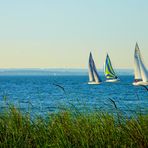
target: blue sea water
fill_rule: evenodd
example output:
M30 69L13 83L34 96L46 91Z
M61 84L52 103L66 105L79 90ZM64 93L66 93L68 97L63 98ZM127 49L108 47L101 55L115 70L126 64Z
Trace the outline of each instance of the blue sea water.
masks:
M0 73L0 107L1 109L5 108L8 104L13 104L19 107L22 111L26 111L31 110L32 113L43 114L50 112L54 112L58 111L64 107L74 107L81 111L85 108L86 109L91 111L96 110L104 110L108 112L112 112L116 109L110 99L114 100L117 106L123 113L128 114L134 113L139 111L143 113L148 112L148 93L144 87L138 86L137 87L132 85L133 79L133 75L131 71L122 71L118 72L120 80L120 82L116 83L107 83L103 82L101 85L87 85L88 80L88 76L86 71L70 71L68 74L68 71L58 71L52 70L52 72L47 71L43 73L43 71L34 72L33 74L26 72L27 71L21 73L17 71L13 72L8 71ZM101 77L103 81L106 80L101 72Z

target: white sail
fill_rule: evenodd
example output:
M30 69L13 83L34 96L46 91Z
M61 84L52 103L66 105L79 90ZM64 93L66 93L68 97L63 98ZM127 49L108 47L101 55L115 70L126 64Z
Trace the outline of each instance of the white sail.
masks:
M136 42L135 53L135 57L134 55L135 61L135 83L134 81L133 85L148 85L148 73L143 61L139 48L137 43Z
M144 82L148 82L148 73L143 61L141 54L139 52L139 62L141 73L142 81Z
M142 78L141 77L141 73L139 60L140 56L140 51L137 43L136 43L134 57L134 68L135 80L141 80Z
M143 82L148 82L148 73L146 68L143 62L142 61L141 59L140 62L141 74Z
M93 63L92 54L90 53L88 66L89 78L89 80L90 82L96 80L94 79L93 70L93 65L92 67Z
M98 82L96 83L101 82L101 80L99 76L95 65L94 60L93 61L93 71L95 82Z
M89 84L98 84L102 81L101 80L99 76L96 68L95 63L93 59L92 55L90 52L89 61L89 66L88 64L89 70L88 68L89 72Z

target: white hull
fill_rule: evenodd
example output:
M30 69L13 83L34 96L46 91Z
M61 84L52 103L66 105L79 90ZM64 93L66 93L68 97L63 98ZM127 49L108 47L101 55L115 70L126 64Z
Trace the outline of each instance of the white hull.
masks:
M110 80L106 80L106 82L118 82L120 80L118 79L108 79Z
M97 82L93 81L92 82L88 82L89 85L97 85L101 84L101 82Z
M133 84L134 86L145 85L145 86L148 85L148 82L138 81L140 82L133 82Z

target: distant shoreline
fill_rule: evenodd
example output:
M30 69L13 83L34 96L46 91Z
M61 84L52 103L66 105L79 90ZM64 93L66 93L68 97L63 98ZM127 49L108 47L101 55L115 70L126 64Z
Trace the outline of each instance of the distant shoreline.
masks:
M5 69L0 69L0 76L9 76L18 75L23 76L23 75L40 76L40 75L47 76L56 76L73 75L81 75L83 76L88 75L88 70L86 69L82 69L76 68L78 69L74 68L76 69L63 68L59 69L60 68L7 68ZM131 69L115 69L116 72L120 75L133 75L133 70ZM99 75L103 75L103 69L98 69L98 72L101 74Z

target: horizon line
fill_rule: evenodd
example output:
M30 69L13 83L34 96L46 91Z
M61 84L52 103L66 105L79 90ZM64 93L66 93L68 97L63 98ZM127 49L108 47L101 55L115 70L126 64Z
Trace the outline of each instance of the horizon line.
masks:
M52 69L50 70L54 69L52 70L58 69L60 69L63 70L61 69L66 70L64 69L71 70L86 70L89 68L52 68L48 67L50 68L0 68L0 70L10 70L10 69L14 70L12 69L17 70L24 70L22 69L26 70L24 69L29 70L33 69L40 70L48 70ZM123 69L127 70L131 70L134 68L113 68L116 69L117 69L121 70L119 69L123 70L121 69L125 70ZM96 68L99 69L103 69L101 68Z

